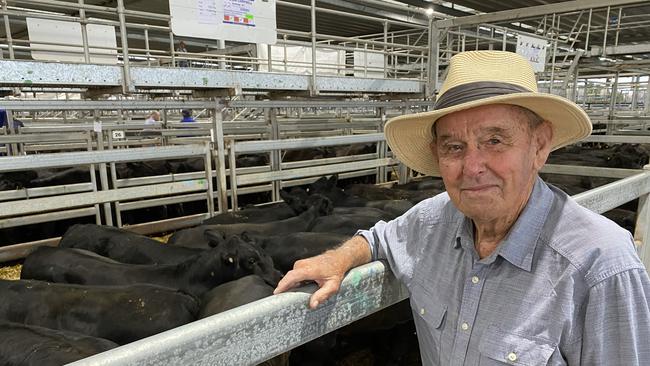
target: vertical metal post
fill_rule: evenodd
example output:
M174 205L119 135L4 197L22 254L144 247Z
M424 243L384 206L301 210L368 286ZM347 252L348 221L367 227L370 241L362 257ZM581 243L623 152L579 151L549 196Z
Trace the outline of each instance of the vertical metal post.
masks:
M95 169L95 164L90 164L90 176L93 193L98 191L98 187ZM101 213L99 204L94 204L96 224L100 226L102 222L101 219ZM92 134L88 133L87 138L87 151L92 151L93 149Z
M268 72L272 72L272 47L271 45L267 45L267 66Z
M94 129L97 139L97 151L104 151L103 132L101 124L100 114L99 110L94 110L94 122L95 126ZM106 163L99 163L99 169L101 186L101 190L109 190L110 188L108 182L107 170ZM111 208L111 204L108 202L102 204L103 205L105 217L105 221L106 225L112 226L113 222Z
M377 159L384 159L387 155L387 145L385 141L378 141L376 146L377 152ZM377 114L380 119L380 123L378 125L377 132L384 132L384 125L386 121L386 114L385 107L381 107L377 109ZM376 183L382 183L386 182L386 166L381 166L377 168Z
M608 6L607 9L605 20L605 25L603 35L602 55L605 56L607 53L606 49L607 37L608 28L609 24L610 10L611 6Z
M633 78L633 89L631 105L631 110L636 111L638 107L638 95L640 79L640 76L637 76Z
M13 46L13 40L9 22L9 18L6 14L2 17L4 18L5 30L5 35L8 47L9 57L11 60L15 59L14 51ZM7 0L2 0L2 9L6 12L8 11L7 6Z
M579 69L576 67L574 71L574 77L572 89L572 96L571 100L577 103L578 93L578 81Z
M555 63L557 48L557 39L558 41L557 35L553 41L553 49L551 59L551 72L549 86L549 94L553 94L554 85L555 79L554 81L555 73Z
M78 0L78 4L80 5L79 14L81 26L82 38L82 42L84 55L84 59L86 63L90 63L89 43L88 39L87 26L87 21L85 11L82 6L84 5L84 0Z
M503 28L502 31L503 32L502 39L502 51L506 51L507 45L507 32L505 28Z
M224 133L223 130L223 113L224 109L220 99L215 99L214 102L215 106L212 120L213 138L214 138L213 143L216 148L215 160L216 164L217 185L218 195L218 210L222 213L228 211L228 199L226 178L225 159Z
M234 139L228 139L227 146L228 151L229 167L230 189L231 193L232 211L238 211L238 200L237 185L236 166L236 162L235 143Z
M146 28L144 29L145 47L147 62L147 66L151 66L151 59L150 48L149 39L148 28Z
M224 70L226 69L225 54L221 57L219 57L219 69ZM217 45L219 47L217 48L222 50L226 48L225 44L226 46L225 40L219 39L221 40L217 40Z
M275 108L265 108L265 117L269 126L271 130L270 139L275 140L281 139L280 138L279 128L276 113L277 113ZM272 150L270 154L270 162L272 171L279 171L283 169L281 169L280 150ZM272 201L276 201L280 200L281 181L275 179L272 183Z
M587 31L585 41L585 50L588 51L589 43L590 32L592 17L593 9L590 9L589 12L587 28Z
M439 32L438 28L430 17L429 22L429 31L428 44L429 54L427 66L427 78L426 93L425 97L429 98L433 97L436 91L438 82L438 70L439 38Z
M649 113L650 115L650 75L648 75L648 80L647 82L645 95L644 102L644 114L646 117Z
M124 93L129 93L134 91L130 75L129 53L128 46L128 39L126 26L124 0L117 0L117 11L120 24L120 33L122 46L123 64L123 89Z
M115 162L109 163L109 167L111 174L111 180L113 188L118 188L117 175ZM121 216L121 210L119 201L113 202L115 211L116 225L118 227L123 227ZM111 150L114 148L112 133L112 129L108 129L108 149ZM119 115L121 119L122 114L120 111Z
M213 217L215 212L214 209L214 192L212 180L212 161L211 157L212 153L212 149L210 147L210 143L206 142L204 145L204 162L205 176L207 187L207 205L209 216Z
M316 0L311 0L311 40L312 48L311 52L312 56L312 64L311 87L310 94L313 96L318 95L317 81L316 72L316 31Z
M607 130L606 134L610 135L614 133L615 128L614 124L615 116L615 110L617 95L618 84L619 78L619 71L616 71L614 79L611 90L610 101L608 115L608 119Z
M7 128L9 132L10 135L15 135L14 123L13 112L12 110L6 110L7 120ZM10 147L9 151L7 151L7 156L11 155L15 156L19 155L18 146L16 143L12 143L8 146Z
M384 20L384 78L388 77L388 56L387 51L388 53L388 47L386 47L386 43L388 43L388 22Z
M286 34L282 36L284 41L283 46L283 57L284 71L287 72L288 72L288 67L287 62L288 64L287 50L287 46L286 42L287 40L287 36Z
M646 268L646 270L650 271L650 202L649 195L647 194L639 197L636 222L634 234L634 240L637 250L638 255ZM650 169L650 165L645 165L644 169L647 174Z
M171 67L176 67L176 61L175 44L174 35L172 29L172 23L169 19L168 26L170 30L169 34L170 42L171 65Z

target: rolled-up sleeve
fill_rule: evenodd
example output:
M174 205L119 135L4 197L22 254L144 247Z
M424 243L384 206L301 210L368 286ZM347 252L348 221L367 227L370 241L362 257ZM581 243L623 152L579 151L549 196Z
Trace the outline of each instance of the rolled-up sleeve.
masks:
M372 255L372 260L384 260L388 261L390 267L397 278L406 283L412 276L414 266L417 262L417 257L415 253L419 250L414 245L416 244L413 239L421 236L426 235L422 221L423 211L430 211L431 200L426 200L421 202L402 215L395 219L387 222L383 221L377 222L373 227L368 230L359 230L356 235L362 236L368 241Z
M582 336L581 364L590 365L650 365L650 282L647 272L643 269L636 268L621 272L606 279L593 286L589 291L585 309L585 321Z

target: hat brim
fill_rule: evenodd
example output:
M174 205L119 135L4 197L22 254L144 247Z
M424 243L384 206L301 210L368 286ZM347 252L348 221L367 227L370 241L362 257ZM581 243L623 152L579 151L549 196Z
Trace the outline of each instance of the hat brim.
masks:
M576 104L564 98L550 94L531 92L502 95L481 99L438 110L395 117L389 120L385 126L384 131L388 144L396 157L410 168L423 174L438 176L439 172L438 166L433 157L430 146L433 139L431 130L434 123L440 118L450 113L490 104L505 104L521 106L534 112L543 119L549 121L553 127L552 150L556 149L576 142L590 135L592 130L592 124L587 114Z

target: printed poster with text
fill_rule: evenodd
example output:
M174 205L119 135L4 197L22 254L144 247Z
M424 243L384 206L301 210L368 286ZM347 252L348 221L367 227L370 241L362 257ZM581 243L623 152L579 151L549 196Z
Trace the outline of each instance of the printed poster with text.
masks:
M535 72L543 72L545 67L546 59L547 42L543 39L521 35L518 35L517 42L516 53L521 55L530 62Z
M255 27L255 20L252 9L254 0L223 0L224 12L224 16L223 23L234 24Z

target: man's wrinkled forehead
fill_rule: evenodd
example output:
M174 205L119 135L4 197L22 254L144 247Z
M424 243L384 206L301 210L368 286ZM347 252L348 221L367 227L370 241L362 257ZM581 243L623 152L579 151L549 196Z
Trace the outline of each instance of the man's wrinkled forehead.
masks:
M532 112L525 108L513 105L495 105L483 106L455 112L444 116L438 119L431 127L431 133L434 139L450 136L446 131L441 131L438 126L442 124L450 118L457 121L465 118L470 117L477 122L485 120L487 114L481 113L476 113L478 109L492 109L492 113L496 108L500 109L495 115L491 117L494 123L491 123L480 129L479 133L502 133L511 132L516 129L529 127L533 118L541 122L541 118Z

